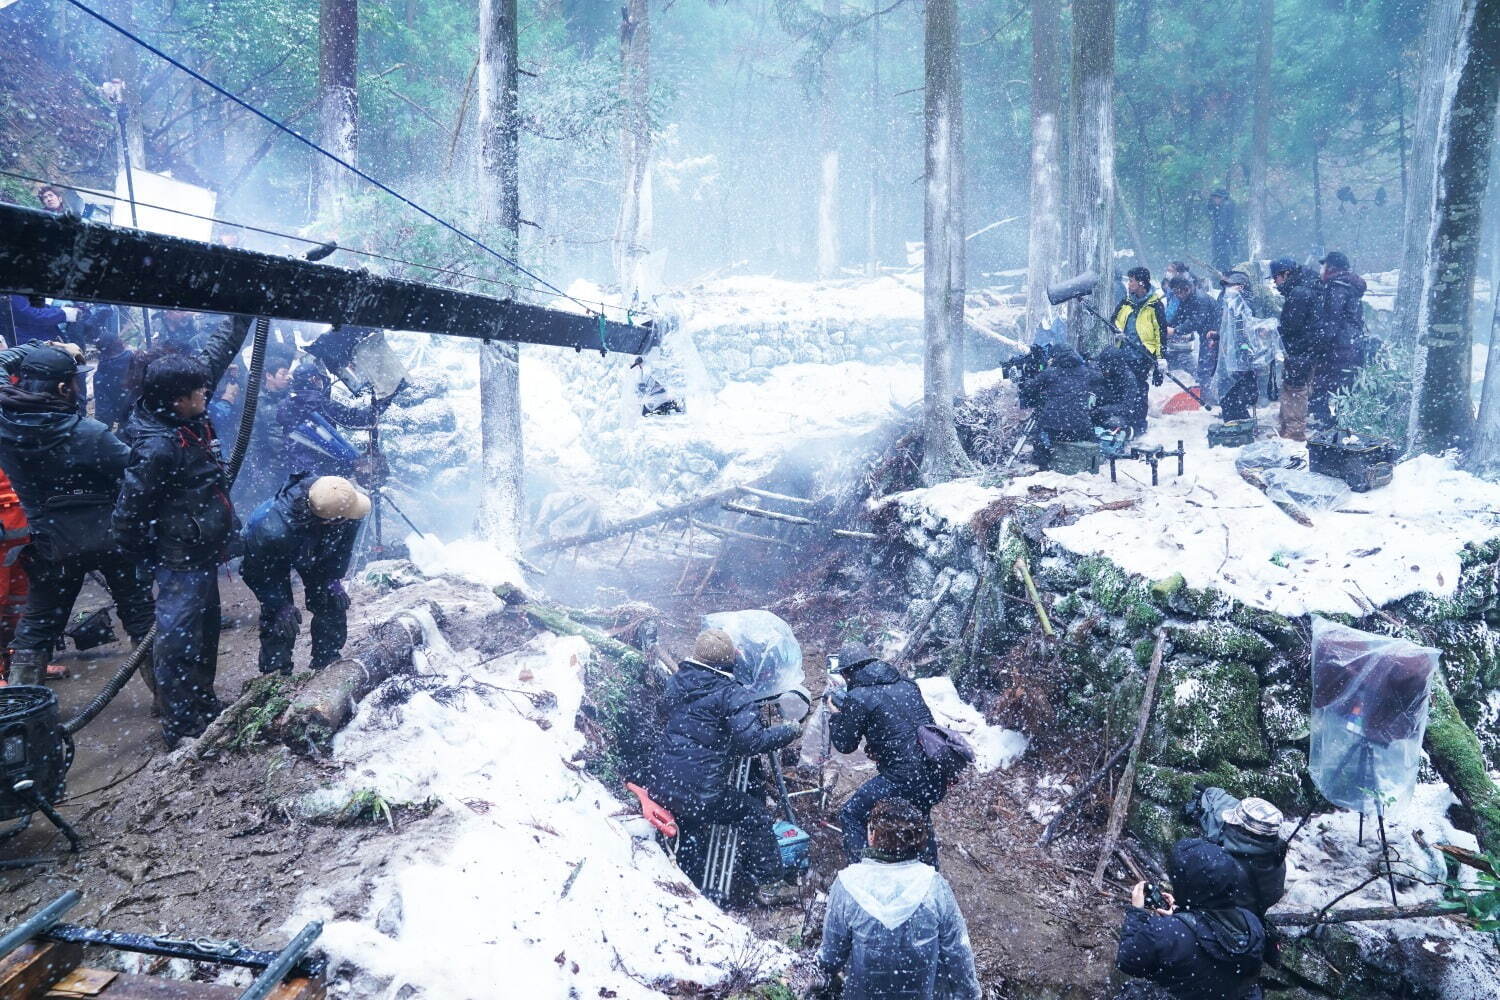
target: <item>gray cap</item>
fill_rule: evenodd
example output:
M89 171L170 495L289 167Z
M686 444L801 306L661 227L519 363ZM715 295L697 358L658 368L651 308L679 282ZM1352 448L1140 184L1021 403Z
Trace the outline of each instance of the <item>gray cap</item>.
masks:
M1221 281L1224 286L1235 285L1247 288L1251 287L1253 282L1250 276L1245 272L1241 270L1234 270L1223 274Z
M838 661L836 671L840 673L846 673L862 665L880 659L863 642L847 642L841 647L837 656Z
M1281 811L1267 800L1251 797L1241 801L1234 807L1225 811L1221 817L1226 824L1239 827L1254 835L1266 837L1278 836L1284 818Z

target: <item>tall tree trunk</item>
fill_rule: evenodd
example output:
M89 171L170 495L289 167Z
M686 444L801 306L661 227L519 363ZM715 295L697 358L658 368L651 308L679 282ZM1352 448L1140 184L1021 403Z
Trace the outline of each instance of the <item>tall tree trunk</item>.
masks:
M519 253L517 0L479 0L480 52L477 75L480 222L486 235L497 239L514 255ZM477 534L505 553L518 553L523 509L524 456L520 396L518 343L485 341L480 344L481 491Z
M1474 443L1464 465L1471 471L1488 479L1500 478L1500 234L1490 246L1489 299L1484 326L1489 338L1481 399L1475 430ZM1490 162L1490 178L1487 211L1493 213L1500 207L1500 184L1495 183L1500 171L1500 143L1494 143ZM1495 229L1492 215L1491 231Z
M1031 147L1026 336L1031 340L1042 327L1050 327L1055 311L1046 298L1046 288L1057 281L1062 263L1062 221L1060 124L1062 115L1062 84L1061 5L1054 0L1031 0Z
M1435 0L1429 5L1423 38L1415 122L1413 122L1409 185L1404 203L1403 252L1394 307L1392 346L1399 360L1415 356L1420 377L1421 352L1416 351L1437 192L1435 165L1438 123L1448 86L1449 70L1458 38L1459 22L1464 0Z
M358 36L358 0L321 0L319 26L319 77L320 141L324 148L352 165L357 162L358 130L357 75ZM315 162L318 175L317 192L319 212L337 217L348 194L352 189L350 173L343 167L320 155Z
M1470 392L1473 296L1477 258L1483 232L1481 225L1500 86L1500 0L1464 0L1459 43L1454 54L1457 82L1439 120L1436 167L1438 191L1429 259L1431 263L1421 324L1426 359L1422 379L1417 386L1414 449L1430 453L1466 443L1474 427ZM1483 466L1494 456L1479 453L1473 457Z
M1115 23L1115 4L1110 0L1075 0L1073 7L1072 43L1069 192L1070 230L1069 267L1073 274L1091 271L1099 276L1099 285L1093 294L1070 304L1068 312L1069 335L1073 342L1091 350L1107 336L1083 310L1086 303L1101 311L1112 305L1113 282L1114 127L1113 114Z
M956 397L964 394L965 347L966 245L965 131L960 38L958 9L955 5L954 20L954 42L951 55L951 146L948 161L950 172L949 215L947 236L950 256L948 304L949 312L948 328L950 339L950 390Z
M955 310L951 300L955 287L950 229L953 223L952 189L956 118L958 114L955 73L958 45L956 0L927 0L925 11L925 84L924 323L925 343L922 477L930 484L946 481L969 467L955 428L951 354L954 337L952 326Z
M1326 250L1326 244L1323 220L1321 176L1321 142L1315 142L1312 154L1311 169L1314 222L1314 241L1320 253Z
M624 185L613 245L614 264L625 302L633 302L640 293L642 259L648 251L652 233L652 198L649 166L652 140L648 106L650 82L650 29L648 0L626 0L621 21L622 99L626 111L622 139L624 154Z
M1274 35L1275 0L1260 0L1256 20L1258 28L1253 85L1251 142L1249 167L1248 242L1251 262L1270 257L1266 233L1267 179L1271 108L1273 100L1271 88Z
M875 277L879 269L882 241L882 222L884 195L885 129L886 113L884 99L881 88L882 29L881 0L872 0L877 12L872 15L870 31L871 42L870 111L870 123L866 153L868 157L865 272L868 277Z
M108 69L111 79L120 80L124 85L122 101L125 125L125 152L132 167L146 167L144 132L141 114L139 54L141 50L137 44L119 33L111 33L109 42ZM134 30L134 0L115 0L113 7L114 18L124 27Z
M838 139L838 99L833 53L832 48L824 54L819 76L818 132L819 166L817 218L817 277L828 280L837 274L840 260L839 231L839 205L840 161ZM831 20L839 16L839 0L824 0L823 14Z

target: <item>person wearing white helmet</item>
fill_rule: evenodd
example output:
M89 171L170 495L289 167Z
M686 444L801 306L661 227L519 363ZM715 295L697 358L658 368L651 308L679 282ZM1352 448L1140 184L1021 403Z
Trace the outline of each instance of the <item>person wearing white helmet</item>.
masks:
M305 608L312 614L310 669L318 670L337 659L347 638L347 612L350 602L342 583L351 561L360 521L371 512L371 498L346 478L298 472L291 475L276 496L262 503L251 515L244 530L243 578L260 603L260 672L290 674L301 617L292 592L291 575L295 571L303 583Z

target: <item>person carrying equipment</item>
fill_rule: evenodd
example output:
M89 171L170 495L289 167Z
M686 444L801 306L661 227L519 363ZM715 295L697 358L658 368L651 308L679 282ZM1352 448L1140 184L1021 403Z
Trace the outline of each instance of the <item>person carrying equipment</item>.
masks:
M371 512L371 499L345 478L294 472L276 496L262 503L251 515L243 533L244 551L241 574L261 605L259 669L263 674L292 672L293 650L302 620L292 594L291 575L295 570L302 582L306 607L312 616L310 669L319 670L338 658L347 637L347 612L351 601L341 582L350 564L361 520Z
M800 724L766 725L749 690L735 680L736 648L727 631L711 628L698 635L692 657L683 659L668 684L664 702L668 721L654 759L650 795L670 811L681 827L685 843L706 844L711 825L731 825L738 831L740 868L763 902L772 901L791 875L784 868L763 792L738 789L735 779L743 759L777 751L795 741L801 733ZM694 865L689 867L690 878L698 875Z
M1090 414L1090 373L1081 356L1073 349L1064 347L1053 350L1046 368L1039 372L1027 372L1023 375L1019 391L1019 405L1032 409L1035 422L1033 437L1033 460L1040 469L1049 469L1055 445L1064 442L1090 442L1096 440Z
M866 645L856 642L842 646L835 671L847 681L847 689L839 688L830 695L830 740L839 753L853 753L864 740L866 753L876 765L877 773L847 800L840 813L846 857L851 864L859 860L866 846L868 818L877 801L897 796L915 805L926 818L947 792L946 783L919 743L918 729L934 721L917 685L880 659ZM923 847L922 860L938 868L936 837L929 835Z

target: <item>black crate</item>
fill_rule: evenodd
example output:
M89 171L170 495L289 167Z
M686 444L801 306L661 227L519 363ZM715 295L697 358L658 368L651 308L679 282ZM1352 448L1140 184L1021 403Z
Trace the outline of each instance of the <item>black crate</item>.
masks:
M1309 467L1312 472L1340 479L1357 492L1365 492L1391 483L1397 449L1391 440L1384 438L1370 438L1334 431L1316 434L1308 440Z

